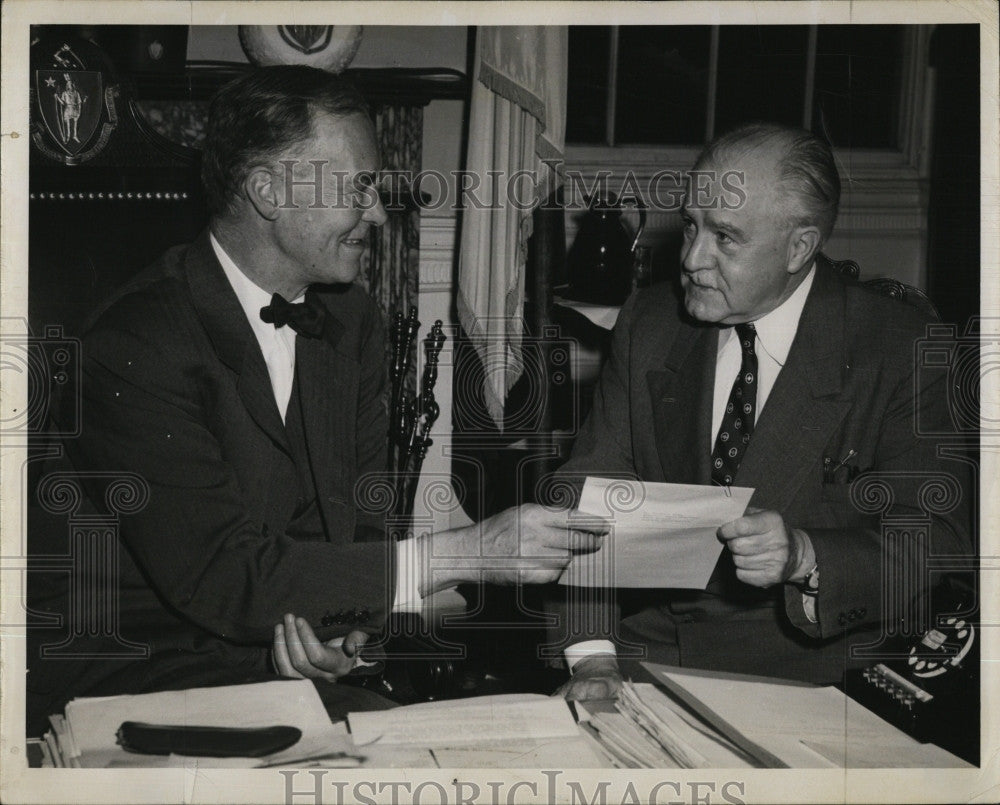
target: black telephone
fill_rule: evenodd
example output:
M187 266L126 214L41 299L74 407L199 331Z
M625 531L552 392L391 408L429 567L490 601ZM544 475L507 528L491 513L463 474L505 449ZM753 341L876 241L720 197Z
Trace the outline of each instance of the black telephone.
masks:
M932 742L975 765L979 764L979 660L978 629L974 619L975 611L966 604L972 599L967 590L958 596L954 587L949 586L944 594L938 596L937 611L932 627L895 657L862 669L849 671L845 676L845 692L866 707L923 742Z

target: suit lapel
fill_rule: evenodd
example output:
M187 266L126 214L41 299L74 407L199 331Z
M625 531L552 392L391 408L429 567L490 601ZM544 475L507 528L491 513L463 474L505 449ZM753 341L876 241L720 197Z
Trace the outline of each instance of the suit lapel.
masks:
M751 503L780 511L786 509L807 477L821 473L822 449L850 408L850 401L840 398L845 364L844 291L833 271L818 261L816 268L817 274L802 314L789 356L767 400L735 480L736 484L757 489Z
M192 245L186 258L185 269L195 309L207 332L220 359L237 374L239 395L248 412L255 422L278 446L291 455L285 428L275 400L266 365L258 343L239 301L214 253L207 229Z
M328 310L322 338L304 338L300 336L296 338L296 379L301 400L303 429L319 504L327 523L333 515L329 509L331 493L340 495L348 485L351 468L345 464L344 456L354 449L354 434L347 429L354 423L353 411L357 403L351 396L356 395L359 384L360 364L336 349L343 330L343 324ZM329 527L327 533L340 533L340 529ZM345 499L338 503L352 503Z
M651 398L657 450L666 482L706 484L711 482L710 452L711 405L706 407L705 400L712 400L718 336L718 330L713 327L697 327L681 324L662 371L652 370L646 374Z

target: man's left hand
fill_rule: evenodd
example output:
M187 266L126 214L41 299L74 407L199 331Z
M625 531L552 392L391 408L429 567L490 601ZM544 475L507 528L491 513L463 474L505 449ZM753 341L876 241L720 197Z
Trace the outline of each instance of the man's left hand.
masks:
M320 678L334 681L350 672L355 666L357 654L368 639L368 634L360 631L352 632L342 639L335 639L324 643L319 641L311 627L304 619L288 614L275 628L273 647L274 664L279 673L284 676L295 677Z
M766 588L776 584L803 579L815 562L815 555L808 535L800 529L789 529L777 511L748 509L748 513L741 517L720 527L717 533L719 539L732 554L738 580L754 586Z
M561 696L570 701L584 701L608 699L615 699L623 685L622 677L615 657L607 654L595 654L580 659L573 668L570 679L555 692L554 696Z

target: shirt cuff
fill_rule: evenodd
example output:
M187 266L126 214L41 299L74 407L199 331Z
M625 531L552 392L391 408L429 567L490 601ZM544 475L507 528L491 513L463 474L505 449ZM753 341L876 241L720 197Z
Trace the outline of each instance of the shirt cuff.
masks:
M420 593L420 565L416 539L407 539L396 542L396 585L394 602L392 607L394 611L420 607L422 600Z
M571 671L578 662L586 657L598 654L616 656L616 650L614 644L608 640L590 640L576 643L568 647L564 650L564 656L568 669Z
M818 623L818 618L816 612L817 596L814 594L808 594L802 593L802 603L805 616L808 621L813 624Z

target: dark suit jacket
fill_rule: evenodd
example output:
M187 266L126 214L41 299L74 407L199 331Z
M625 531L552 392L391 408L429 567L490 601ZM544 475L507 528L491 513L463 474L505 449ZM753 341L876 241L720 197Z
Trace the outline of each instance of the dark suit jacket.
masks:
M915 373L915 346L929 320L910 306L845 281L822 257L792 348L762 411L734 484L755 488L750 506L780 511L789 527L804 528L814 544L820 573L817 626L805 619L800 591L790 584L764 591L741 583L732 576L711 588L714 595L656 591L620 594L648 635L659 613L671 615L683 663L833 681L852 663L845 653L845 631L854 630L856 644L878 640L886 582L919 577L923 559L894 548L886 554L879 515L858 510L843 471L837 484L824 483L823 457L839 461L853 448L859 455L850 463L885 477L895 497L892 516L908 513L926 521L919 490L930 478L949 474L968 495L968 474L964 463L936 458L936 440L915 435L915 395L922 424L948 423L945 374ZM561 475L620 474L654 482L711 484L711 425L718 328L691 321L667 283L634 294L622 310L590 414ZM935 556L969 553L968 496L948 511L931 513L930 543Z
M387 427L382 401L384 383L383 326L374 302L357 286L313 288L330 313L323 338L297 340L296 379L302 399L303 425L322 526L315 534L286 534L303 489L260 348L237 298L212 251L207 232L190 247L175 247L119 291L101 310L83 336L82 434L65 444L75 472L134 472L148 484L149 500L139 512L119 517L121 570L117 584L122 638L186 661L266 670L273 628L288 611L308 620L324 640L355 628L380 629L396 588L390 545L385 542L382 517L359 510L354 486L361 475L384 471ZM123 663L106 657L115 640L91 635L77 640L77 649L103 652L82 670L52 662L47 673L34 674L37 685L80 685L119 670ZM66 552L65 517L54 547L32 542L33 555ZM64 595L35 596L40 611L65 612ZM104 500L104 480L86 480L89 496L99 508ZM36 629L38 640L58 641L58 634ZM333 627L320 629L324 617Z

